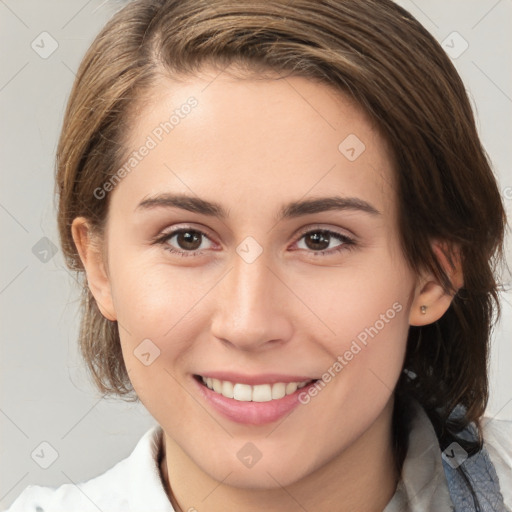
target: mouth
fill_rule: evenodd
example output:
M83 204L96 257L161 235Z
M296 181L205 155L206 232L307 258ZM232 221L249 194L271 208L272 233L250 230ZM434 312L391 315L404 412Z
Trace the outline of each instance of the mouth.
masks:
M283 382L265 383L256 385L252 385L198 375L193 376L201 385L226 398L242 402L268 402L278 400L293 394L298 390L303 388L318 381L318 379L313 379L294 382Z

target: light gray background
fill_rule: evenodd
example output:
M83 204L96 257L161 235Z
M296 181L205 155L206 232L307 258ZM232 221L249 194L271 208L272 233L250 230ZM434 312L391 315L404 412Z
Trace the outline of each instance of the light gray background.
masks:
M6 508L28 484L54 485L84 480L99 474L129 454L138 439L155 422L141 406L102 399L87 379L76 350L78 292L73 276L66 270L60 250L45 264L41 259L40 239L46 237L58 246L53 197L53 160L64 107L81 57L99 29L123 2L111 0L0 0L0 30L2 63L0 71L1 151L0 219L2 231L2 246L0 272L1 331L0 446L0 508ZM400 4L412 12L439 41L443 41L456 30L470 46L454 60L472 98L482 139L493 163L510 215L512 199L511 145L512 103L510 55L512 0L400 0ZM487 412L489 416L512 419L512 342L512 293L503 294L503 318L494 336L491 367L491 400ZM58 457L48 469L42 469L30 455L45 440L56 450ZM43 59L30 45L45 30L59 43L56 52ZM463 40L453 36L447 40L455 52L462 49ZM47 462L53 452L43 448Z

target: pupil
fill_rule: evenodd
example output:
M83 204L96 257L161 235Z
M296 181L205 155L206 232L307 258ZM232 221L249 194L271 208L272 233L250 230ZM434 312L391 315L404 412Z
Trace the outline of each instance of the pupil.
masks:
M188 232L183 232L178 234L178 242L180 246L184 249L195 250L200 246L200 236L198 236L198 233L194 232L186 231ZM195 242L198 246L193 246ZM196 243L199 242L199 244Z
M312 233L306 237L306 245L311 249L320 249L322 250L327 248L329 244L329 235L320 232ZM314 243L326 244L324 246L320 247ZM311 245L309 242L311 241L315 242Z

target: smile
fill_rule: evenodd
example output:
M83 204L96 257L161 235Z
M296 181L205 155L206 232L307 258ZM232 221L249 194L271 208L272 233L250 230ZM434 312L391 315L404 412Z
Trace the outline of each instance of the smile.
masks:
M216 372L207 376L195 374L192 380L195 384L199 395L209 409L236 423L250 425L264 425L280 420L301 404L298 398L299 393L307 392L318 380L309 378L303 375L291 376L272 374L254 376L222 372Z
M279 382L271 384L261 384L252 386L247 384L230 382L208 377L199 376L203 384L211 390L227 398L245 402L267 402L280 399L297 391L313 381L313 380L298 382L289 382L287 383Z

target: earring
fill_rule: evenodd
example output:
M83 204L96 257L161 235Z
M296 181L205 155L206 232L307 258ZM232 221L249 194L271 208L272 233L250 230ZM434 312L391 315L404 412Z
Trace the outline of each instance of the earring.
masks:
M427 307L426 305L422 305L420 308L420 310L422 314L426 314Z

